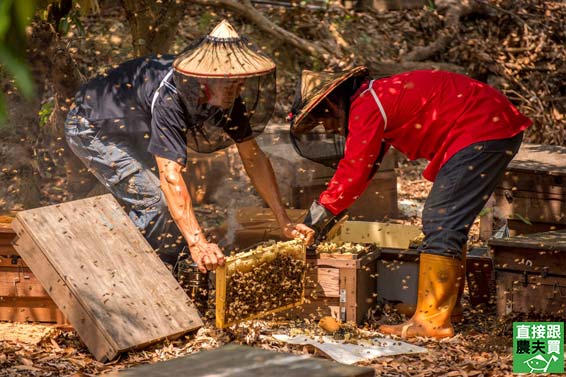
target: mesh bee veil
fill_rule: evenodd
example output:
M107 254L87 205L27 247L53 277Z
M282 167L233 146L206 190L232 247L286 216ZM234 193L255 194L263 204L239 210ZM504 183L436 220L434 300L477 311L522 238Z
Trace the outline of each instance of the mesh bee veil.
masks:
M330 167L336 168L338 162L343 157L346 138L350 101L350 97L368 75L367 67L357 67L348 71L336 73L320 73L308 71L303 71L296 93L293 105L289 115L291 122L291 139L296 150L303 157Z
M187 134L187 146L198 152L210 152L227 147L233 143L248 140L262 133L274 110L276 89L274 62L260 51L244 37L240 36L227 21L222 21L212 32L178 57L173 64L175 85L186 108L190 123Z

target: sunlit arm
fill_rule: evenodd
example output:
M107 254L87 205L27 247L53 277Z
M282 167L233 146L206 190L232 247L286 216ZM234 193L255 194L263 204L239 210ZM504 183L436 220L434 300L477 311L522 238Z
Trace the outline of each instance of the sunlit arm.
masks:
M217 264L222 264L224 257L217 245L208 243L196 218L192 205L192 201L185 182L182 175L182 170L183 166L175 162L156 156L159 173L161 188L165 196L168 206L171 215L188 244L192 258L199 266L203 270L205 265L208 270L215 269Z
M298 236L301 232L302 227L297 228L297 225L292 223L285 210L272 166L268 158L253 139L248 141L237 144L238 150L242 160L244 167L254 186L260 195L272 210L279 225L283 230L285 237L292 238Z

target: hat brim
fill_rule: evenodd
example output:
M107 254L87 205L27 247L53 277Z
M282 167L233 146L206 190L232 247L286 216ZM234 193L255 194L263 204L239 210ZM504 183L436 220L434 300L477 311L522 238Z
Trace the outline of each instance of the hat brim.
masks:
M249 46L253 46L243 37L222 39L205 36L199 44L177 57L173 63L174 70L180 74L191 77L217 79L235 79L266 75L275 71L276 67L275 63L266 55L259 51L255 51Z
M316 93L305 103L297 115L293 118L292 127L295 130L300 131L302 123L309 114L328 96L333 92L342 84L349 79L353 77L364 76L368 74L368 68L364 66L359 66L344 72L342 74L331 80L325 83L319 88L315 89Z

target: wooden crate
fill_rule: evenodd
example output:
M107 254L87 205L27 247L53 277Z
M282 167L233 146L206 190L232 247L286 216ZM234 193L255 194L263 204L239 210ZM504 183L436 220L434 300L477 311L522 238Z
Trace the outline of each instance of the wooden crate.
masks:
M12 216L0 216L0 321L25 322L40 322L64 324L68 322L64 315L57 307L37 278L21 258L13 247L12 242L16 235L11 226Z
M143 347L166 338L174 338L202 326L202 321L189 298L114 198L110 194L101 196L19 212L12 224L17 236L14 247L61 310L67 317L83 341L97 360L104 361L114 359L120 352Z
M468 286L469 298L471 306L477 306L481 304L487 305L493 303L493 299L495 298L495 275L493 267L493 259L487 248L473 248L467 253L466 262L466 279Z
M523 144L518 153L508 166L502 180L498 185L492 198L480 218L480 232L482 239L488 240L493 235L493 219L494 215L508 220L511 235L525 234L564 229L566 228L566 147L542 145L538 144Z
M400 303L411 305L416 305L417 301L419 270L419 252L415 249L409 249L408 246L405 248L386 248L381 250L381 256L377 262L377 282L378 302L395 304Z
M420 235L420 230L416 227L393 224L353 221L346 221L341 227L333 241L344 242L352 242L373 245L367 253L361 255L349 254L331 254L307 255L307 262L311 268L307 280L312 282L310 287L307 282L305 296L310 302L302 306L299 311L292 312L290 315L310 316L316 318L326 315L330 315L344 322L354 322L361 324L370 312L376 305L379 294L379 286L377 268L377 264L384 252L389 249L408 249L410 240Z
M499 316L515 312L527 313L534 312L566 318L566 231L553 231L512 237L504 239L492 239L489 243L494 259L497 298L497 309Z
M171 376L175 375L197 377L221 376L240 377L292 376L297 377L374 377L375 371L371 368L346 365L323 359L266 350L252 347L233 344L229 344L213 350L206 350L171 360L125 369L107 375L113 377L150 377Z

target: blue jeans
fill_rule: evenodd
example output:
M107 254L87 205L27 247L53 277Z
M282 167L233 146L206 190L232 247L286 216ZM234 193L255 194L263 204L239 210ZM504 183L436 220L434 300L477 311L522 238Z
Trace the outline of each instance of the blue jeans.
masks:
M424 207L422 217L423 232L425 236L423 243L420 248L421 252L446 256L461 259L463 247L467 241L469 231L475 219L480 212L502 178L507 166L518 151L522 141L523 132L511 138L475 143L463 149L450 158L440 170L433 185Z
M179 254L185 245L184 239L170 215L164 195L161 190L155 160L153 156L142 147L130 144L125 136L105 135L88 120L77 114L79 108L74 108L68 114L65 125L65 131L67 142L72 151L77 155L95 177L124 205L131 219L163 261L172 265L176 263Z

